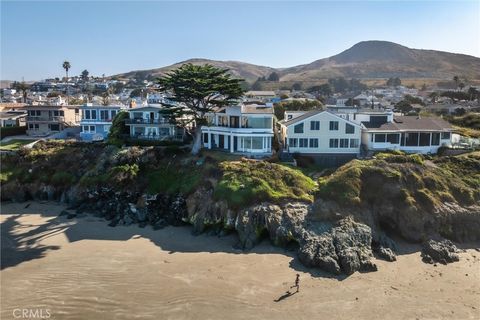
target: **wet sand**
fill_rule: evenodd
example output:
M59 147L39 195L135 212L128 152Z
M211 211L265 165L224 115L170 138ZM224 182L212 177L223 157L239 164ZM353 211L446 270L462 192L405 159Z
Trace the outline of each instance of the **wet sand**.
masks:
M136 226L110 228L102 219L89 215L72 219L57 216L64 207L56 204L32 202L28 208L24 208L27 204L2 204L1 224L2 254L1 287L1 319L15 319L14 309L47 310L51 319L480 319L480 252L469 249L462 253L460 262L447 265L429 265L422 262L416 245L401 244L402 253L394 263L376 260L379 271L371 273L356 273L348 277L331 277L324 273L305 268L297 261L293 253L272 246L266 241L247 253L232 248L236 240L234 235L221 238L206 235L192 236L190 227L170 227L155 231L149 227L143 229ZM294 282L296 272L300 274L300 292L289 296L284 294ZM471 243L470 248L479 246Z

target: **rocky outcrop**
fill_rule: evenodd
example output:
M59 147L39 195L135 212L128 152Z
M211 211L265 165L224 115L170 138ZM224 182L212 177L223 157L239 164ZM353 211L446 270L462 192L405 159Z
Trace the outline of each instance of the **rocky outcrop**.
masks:
M450 263L454 262L459 261L458 250L456 246L452 242L448 240L434 241L436 240L428 240L423 246L421 255L424 262L432 264L436 262L444 264Z

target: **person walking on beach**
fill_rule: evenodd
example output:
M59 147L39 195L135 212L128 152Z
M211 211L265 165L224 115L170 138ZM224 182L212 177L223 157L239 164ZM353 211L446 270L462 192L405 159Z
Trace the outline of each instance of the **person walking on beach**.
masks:
M299 288L300 278L299 274L296 274L295 284L289 288L296 288L296 292L299 292Z

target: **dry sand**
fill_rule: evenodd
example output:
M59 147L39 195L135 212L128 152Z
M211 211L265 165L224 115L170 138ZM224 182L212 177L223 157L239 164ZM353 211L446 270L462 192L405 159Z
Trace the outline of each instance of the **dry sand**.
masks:
M302 267L293 253L272 246L266 241L248 253L232 249L236 237L192 236L190 227L169 227L155 232L149 227L142 229L136 226L109 228L105 221L90 215L69 220L56 215L65 208L57 204L32 202L28 208L24 208L26 204L2 204L1 224L2 240L1 301L1 319L16 319L15 309L43 310L43 317L50 315L50 319L480 319L480 252L470 249L462 253L460 262L447 265L429 265L421 262L418 246L402 245L402 253L394 263L377 260L379 271L371 273L356 273L349 277L334 278L322 273ZM277 302L293 283L296 273L301 275L301 291Z

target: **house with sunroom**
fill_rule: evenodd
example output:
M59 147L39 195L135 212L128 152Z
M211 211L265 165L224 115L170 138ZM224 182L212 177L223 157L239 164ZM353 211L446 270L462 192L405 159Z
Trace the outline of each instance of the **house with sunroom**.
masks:
M101 106L89 104L86 104L80 107L81 114L80 129L80 139L84 141L101 141L107 138L114 118L119 112L120 112L127 108L123 106Z
M185 133L185 129L176 125L166 114L166 107L159 105L150 105L146 106L128 109L129 117L124 123L129 127L130 137L143 140L183 140Z
M362 125L351 121L328 111L314 110L280 123L280 132L284 150L291 154L297 153L302 155L315 156L339 156L347 158L352 158L357 156L360 152L360 148L362 129Z
M410 153L420 153L424 154L431 153L437 153L440 146L450 146L452 142L452 126L446 121L440 118L436 117L404 116L393 116L391 121L375 121L363 122L365 129L362 134L362 143L371 151L394 150L398 150Z
M208 124L201 127L203 146L208 149L212 149L223 150L232 153L242 153L252 155L268 155L272 154L273 126L274 117L273 106L270 104L261 105L257 104L244 104L224 107L207 114Z

